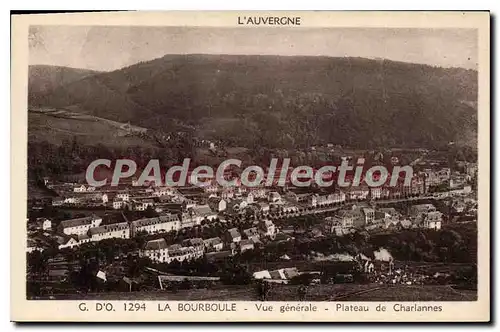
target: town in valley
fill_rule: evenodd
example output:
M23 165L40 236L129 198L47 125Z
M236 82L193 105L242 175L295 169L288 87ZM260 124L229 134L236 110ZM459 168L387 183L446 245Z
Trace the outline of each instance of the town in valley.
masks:
M123 26L31 26L30 31L30 58L28 91L27 206L26 224L26 295L28 300L52 300L271 301L477 301L478 276L478 114L477 30L471 29L381 29L273 27L248 28ZM288 174L282 181L248 186L241 181L244 166L260 166L266 178L280 179L281 171L304 165L316 170L345 162L355 166L362 161L363 172L359 183L348 186L295 185ZM179 185L138 180L150 160L157 160L163 169L180 165L189 157L188 179L196 167L205 165L214 169L226 160L239 159L243 167L227 167L222 177L239 185L225 186L213 179ZM112 186L112 167L100 167L97 173L107 184L93 187L86 179L86 170L95 160L130 160L138 167L133 173ZM371 166L384 166L396 183L368 186L364 172ZM439 39L439 57L431 58L421 40ZM413 170L408 182L393 169L408 166ZM349 45L366 45L370 56ZM269 168L272 159L279 160L278 168ZM335 47L325 48L325 41L335 41ZM291 163L281 170L281 162L286 159ZM352 184L354 171L345 175Z

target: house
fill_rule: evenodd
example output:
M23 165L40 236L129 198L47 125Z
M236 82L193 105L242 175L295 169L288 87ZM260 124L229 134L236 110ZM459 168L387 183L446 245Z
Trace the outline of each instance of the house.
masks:
M61 221L58 227L58 231L65 234L70 235L74 234L77 235L82 235L87 233L90 228L97 227L101 224L102 218L94 216L90 216L86 217Z
M44 231L51 230L52 226L52 221L46 218L38 218L37 221L37 227L42 229Z
M229 210L234 213L238 213L246 209L248 205L247 201L242 199L232 199L228 204L228 210Z
M322 195L316 194L309 196L309 205L313 207L319 207L326 206L332 204L343 202L346 200L346 195L342 192L337 192L332 194Z
M221 212L227 209L227 203L224 199L216 197L209 198L208 203L208 204L211 210L218 212Z
M65 204L65 202L63 198L53 198L52 201L52 206L60 206L64 204Z
M56 241L59 245L58 246L59 249L69 248L71 249L79 246L85 243L91 242L90 241L90 237L86 234L80 234L82 235L61 236L56 236Z
M339 210L335 216L331 218L332 221L336 221L340 224L342 228L350 228L354 227L354 220L356 216L355 216L351 210Z
M37 242L32 239L28 238L27 242L26 251L28 253L30 253L36 251L42 252L45 249L37 243Z
M181 223L177 214L168 214L160 215L159 217L147 218L132 221L131 225L132 231L132 235L135 236L139 232L145 232L149 234L163 232L176 231L181 228Z
M277 203L281 202L281 196L278 192L274 191L270 191L268 195L268 201L272 203Z
M253 250L254 248L254 243L253 241L249 239L244 239L246 240L241 240L239 244L240 244L240 252L244 252L248 250Z
M417 205L413 205L410 210L410 215L413 219L417 220L421 219L421 217L423 214L431 212L436 211L436 207L432 204L419 204Z
M239 243L241 240L241 235L238 230L237 228L232 228L228 230L227 231L228 237L230 241L231 242L235 243Z
M369 195L370 191L368 186L360 185L362 186L353 186L342 189L344 190L346 195L346 199L355 200L363 200L367 199L368 195Z
M197 259L203 257L204 253L204 249L202 245L202 247L174 247L170 246L168 249L168 255L166 259L166 263L170 263L176 260L180 262L187 260Z
M147 257L154 261L162 263L167 261L168 255L168 246L166 240L163 238L148 241L144 247L140 252L140 257Z
M113 208L114 209L119 210L117 209L122 209L127 205L126 201L121 200L117 200L115 199L112 204Z
M254 195L250 192L248 193L247 194L245 198L244 196L244 200L248 203L246 204L253 204L254 202Z
M213 237L215 238L211 238L203 240L203 242L205 246L206 251L220 251L223 249L224 245L220 237Z
M186 247L190 247L201 248L203 251L205 246L203 239L201 238L189 238L191 239L186 239L182 241L182 246Z
M382 215L382 218L385 219L400 219L401 215L395 208L380 208L375 212L383 214Z
M64 204L71 204L75 205L79 203L80 201L80 199L76 197L71 197L71 196L69 197L65 197L63 201Z
M59 244L58 247L59 249L72 248L76 247L79 245L78 241L74 238L70 236L66 237L62 237L56 238L57 243Z
M148 209L149 207L153 207L154 205L154 200L152 199L144 199L140 200L133 200L132 203L133 209L136 211L144 211Z
M173 194L173 189L169 187L156 187L154 188L154 192L153 194L158 197L160 197Z
M429 229L433 229L437 230L441 229L442 223L442 218L443 214L441 212L437 211L433 211L426 214L425 215L421 224L421 227Z
M107 194L105 193L103 193L101 197L102 203L103 204L107 204L109 200L109 198Z
M130 225L126 222L120 222L122 223L117 223L90 228L88 231L92 242L100 241L106 239L115 238L130 239Z
M269 212L270 208L269 204L268 204L264 202L258 202L257 204L259 211L260 212L264 214L270 213Z
M119 200L121 200L127 202L130 200L130 194L127 192L120 192L116 194L115 198Z
M382 187L370 187L370 197L373 199L378 199L382 198L382 191L383 191Z
M203 204L205 205L196 205L189 209L192 214L192 217L194 222L196 225L200 225L203 220L213 221L217 218L217 214L213 212L208 204Z
M365 225L369 225L374 223L375 219L375 210L372 208L362 208L362 210L364 217L364 221Z
M342 218L339 216L331 216L333 217L329 217L325 218L324 230L336 235L337 236L341 236L349 232L349 231L353 226L352 222L352 218Z
M425 228L436 229L441 229L442 217L443 216L441 212L437 211L436 207L432 204L418 204L420 205L415 205L411 207L410 211L410 215L411 219L415 225Z
M267 190L263 187L258 186L260 187L255 187L249 188L255 202L256 197L257 198L266 198L267 194Z
M260 241L260 235L259 231L257 227L253 227L243 230L243 234L247 237L246 238L255 242Z
M81 186L77 186L73 188L73 191L76 193L82 193L87 191L87 189L85 185L79 185Z
M287 197L296 203L305 203L310 201L312 194L310 193L296 193L291 191L286 194Z
M254 272L253 274L253 278L256 279L271 279L271 276L268 270L261 270L263 271Z
M265 219L260 222L259 223L259 228L261 232L262 235L265 236L272 238L274 238L277 232L276 228L274 224L271 220L267 219Z

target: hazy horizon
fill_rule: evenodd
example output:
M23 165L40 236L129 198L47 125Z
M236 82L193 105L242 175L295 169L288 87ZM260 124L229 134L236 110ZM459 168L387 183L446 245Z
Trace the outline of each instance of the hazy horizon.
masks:
M148 61L170 55L198 54L203 55L261 55L294 56L356 57L371 59L381 59L449 68L454 67L477 70L478 50L477 30L471 29L361 28L221 28L187 27L59 26L32 26L30 30L30 40L29 65L50 65L101 71L113 71L141 62Z

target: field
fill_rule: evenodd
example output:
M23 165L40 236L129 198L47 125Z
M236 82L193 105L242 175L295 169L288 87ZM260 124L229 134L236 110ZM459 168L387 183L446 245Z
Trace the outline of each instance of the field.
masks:
M457 290L448 285L430 286L383 285L373 284L337 284L333 285L319 285L309 286L305 297L305 301L477 301L477 291L467 290ZM99 293L56 296L52 299L61 300L159 300L184 301L258 301L259 297L254 286L226 286L209 289L201 289L183 290L175 292L167 291L120 293ZM273 285L267 298L268 301L299 301L298 286L290 285Z
M136 134L146 129L89 115L76 113L66 110L55 110L30 110L28 114L28 125L29 129L28 136L29 141L47 141L53 144L59 145L65 141L71 141L75 135L79 143L93 145L99 143L109 146L139 146L154 147L153 142L141 138Z

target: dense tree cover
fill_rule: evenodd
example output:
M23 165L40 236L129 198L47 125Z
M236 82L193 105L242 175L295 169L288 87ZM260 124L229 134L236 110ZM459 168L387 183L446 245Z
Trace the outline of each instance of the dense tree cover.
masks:
M169 55L162 58L137 64L114 72L98 74L64 84L35 99L37 105L53 107L70 107L102 117L165 131L186 131L188 127L195 130L196 134L233 145L251 147L306 147L328 142L344 145L363 147L394 146L441 146L451 141L469 144L475 140L477 121L474 105L477 100L477 72L458 68L440 68L414 64L353 58L254 56Z

